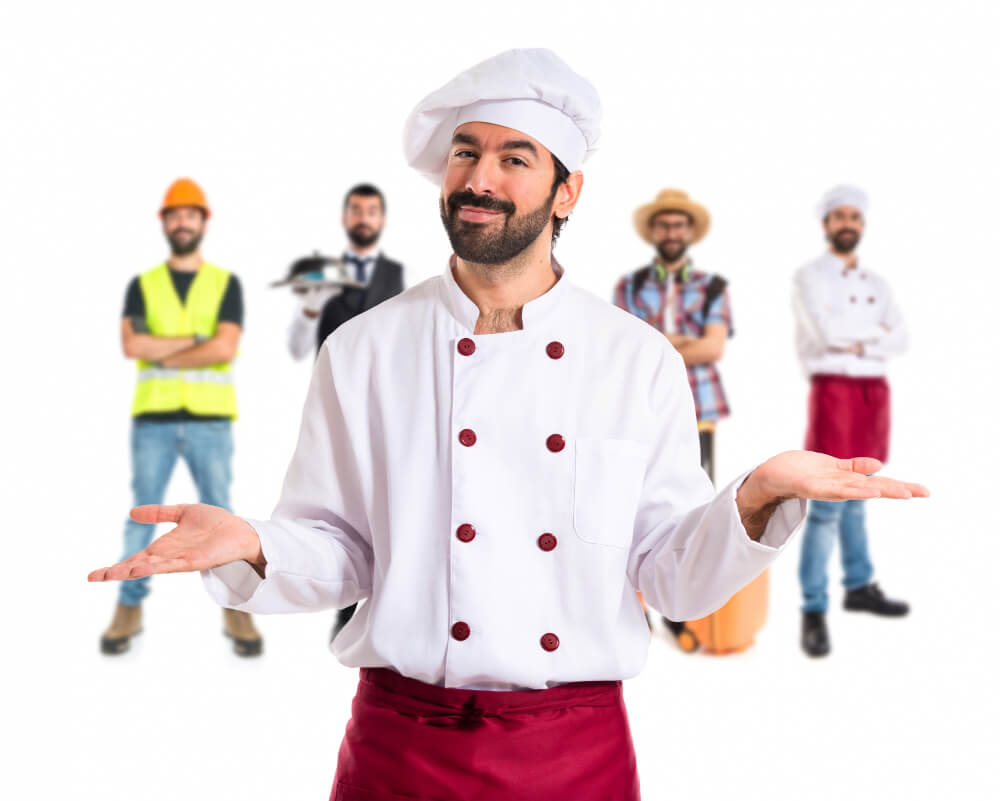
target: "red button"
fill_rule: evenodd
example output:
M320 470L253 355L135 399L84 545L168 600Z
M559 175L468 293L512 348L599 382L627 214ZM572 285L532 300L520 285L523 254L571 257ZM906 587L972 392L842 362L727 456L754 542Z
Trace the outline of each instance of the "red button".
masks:
M545 533L539 537L537 541L538 547L542 550L547 552L553 550L557 544L557 540L555 536L550 533Z
M870 304L874 304L876 302L876 298L874 296L870 296L868 299L868 303Z
M475 342L471 339L467 338L463 338L458 343L457 348L459 353L465 356L470 356L475 352L476 348Z
M471 631L469 625L463 622L457 622L452 626L451 633L454 639L461 641L466 640L470 635Z
M476 529L471 524L461 524L457 529L457 536L460 541L465 542L470 542L476 537Z
M560 642L556 634L552 633L546 633L541 638L540 642L544 650L551 652L559 648Z
M564 449L565 445L565 440L560 434L553 434L548 437L546 441L546 445L549 450L553 452L558 452Z
M463 446L470 447L476 443L477 437L474 431L470 429L464 429L459 432L459 441Z
M856 303L857 301L857 300L856 296L851 296L850 298L850 302L852 303Z
M549 357L553 359L559 359L565 354L565 349L561 342L553 341L548 344L546 348L546 352Z

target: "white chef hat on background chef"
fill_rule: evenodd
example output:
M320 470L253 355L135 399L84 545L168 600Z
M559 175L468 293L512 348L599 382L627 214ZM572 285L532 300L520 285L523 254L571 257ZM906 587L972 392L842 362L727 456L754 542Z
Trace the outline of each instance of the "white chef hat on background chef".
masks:
M858 187L846 184L833 187L825 193L817 207L817 215L822 222L832 210L840 206L850 206L859 210L863 216L867 216L869 200L867 194Z
M462 124L475 121L505 126L522 132L539 142L559 159L571 172L580 168L587 157L596 150L600 134L601 110L600 98L592 84L574 71L552 51L545 49L515 49L501 53L466 70L419 102L406 120L403 139L404 151L408 164L433 182L441 183L454 131Z

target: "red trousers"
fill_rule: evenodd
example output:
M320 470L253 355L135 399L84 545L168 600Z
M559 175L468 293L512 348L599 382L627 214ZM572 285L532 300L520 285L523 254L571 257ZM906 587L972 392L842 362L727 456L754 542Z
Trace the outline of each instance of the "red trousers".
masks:
M620 682L577 683L544 690L506 692L450 689L425 684L386 669L363 669L340 754L330 801L636 801L640 799L635 757Z
M834 375L813 375L809 399L808 426L805 448L839 458L872 457L884 462L888 459L890 420L890 395L889 386L885 378L857 378Z

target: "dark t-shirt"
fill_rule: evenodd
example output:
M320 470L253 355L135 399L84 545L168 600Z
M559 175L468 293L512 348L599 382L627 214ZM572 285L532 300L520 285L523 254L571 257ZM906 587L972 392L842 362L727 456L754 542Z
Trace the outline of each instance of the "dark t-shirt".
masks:
M218 322L230 322L243 327L244 310L241 285L235 274L230 274L218 315ZM127 288L123 313L123 318L131 318L134 330L139 333L148 333L145 303L138 275L129 284ZM211 420L227 420L227 417L195 415L183 409L178 411L148 413L137 415L133 419L147 421L172 422L188 420L206 421ZM168 266L169 273L176 292L182 303L186 302L189 290L197 273L174 270Z
M241 286L237 276L230 274L219 312L218 321L232 322L242 327L244 312ZM132 317L134 326L137 318L145 325L145 304L138 275L129 283L126 294L123 317ZM187 295L197 273L177 271L168 267L169 273L176 291L182 303L186 301Z

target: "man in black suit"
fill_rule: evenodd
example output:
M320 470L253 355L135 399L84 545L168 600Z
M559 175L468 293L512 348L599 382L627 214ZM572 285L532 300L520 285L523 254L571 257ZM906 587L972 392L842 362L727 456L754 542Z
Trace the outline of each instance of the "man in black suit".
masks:
M385 257L376 246L385 224L385 200L381 191L372 184L360 184L351 188L345 197L343 212L343 224L349 240L344 257L349 276L362 284L362 288L346 288L326 302L320 315L316 343L317 351L334 330L346 321L403 291L403 265ZM338 611L331 639L349 622L356 608L355 604Z
M389 259L378 249L377 244L385 223L385 201L382 192L372 184L360 184L350 189L344 200L343 224L350 242L343 256L349 276L362 284L362 288L347 288L326 302L322 310L317 331L317 349L337 327L362 312L403 291L403 265Z

